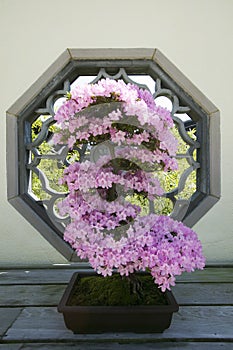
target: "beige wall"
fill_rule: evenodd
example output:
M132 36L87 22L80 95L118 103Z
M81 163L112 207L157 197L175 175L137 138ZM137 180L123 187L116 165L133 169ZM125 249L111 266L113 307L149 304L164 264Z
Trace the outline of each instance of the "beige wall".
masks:
M0 266L36 264L65 263L65 259L58 253L8 204L6 199L5 130L5 112L16 100L47 68L67 47L81 48L146 47L158 48L221 110L222 146L222 197L218 204L194 227L203 243L207 263L233 263L233 164L232 160L233 130L232 93L233 71L232 67L233 57L233 26L232 22L233 4L232 0L121 0L100 0L96 1L70 0L0 0L0 102L0 141L1 145L0 190Z

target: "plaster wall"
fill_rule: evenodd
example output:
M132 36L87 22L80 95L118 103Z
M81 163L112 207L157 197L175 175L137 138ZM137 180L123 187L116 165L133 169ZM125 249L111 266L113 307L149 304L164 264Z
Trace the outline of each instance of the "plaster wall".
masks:
M233 4L232 0L146 0L142 1L136 0L102 0L94 1L70 0L66 2L59 0L0 0L0 139L0 179L0 267L8 266L62 264L67 261L27 222L7 201L6 190L6 139L5 135L6 125L5 112L55 60L67 47L74 48L152 48L157 47L218 107L221 113L222 153L222 198L194 227L202 241L208 264L229 264L233 262L233 164L232 159L233 131L232 98L231 94L233 77L232 63L233 59L233 26L232 22Z

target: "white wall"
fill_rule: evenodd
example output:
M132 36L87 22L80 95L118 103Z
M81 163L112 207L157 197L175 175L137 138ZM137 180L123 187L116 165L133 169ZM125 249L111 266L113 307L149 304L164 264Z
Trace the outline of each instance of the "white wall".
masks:
M0 192L0 266L13 265L64 263L65 259L50 246L16 211L6 200L5 129L5 112L67 47L80 48L147 47L158 48L221 110L222 146L222 198L218 203L195 227L203 244L208 263L233 263L233 173L232 150L233 130L232 93L233 71L232 67L233 57L233 27L232 22L233 0L122 0L85 0L0 0L0 111L0 141L1 145Z

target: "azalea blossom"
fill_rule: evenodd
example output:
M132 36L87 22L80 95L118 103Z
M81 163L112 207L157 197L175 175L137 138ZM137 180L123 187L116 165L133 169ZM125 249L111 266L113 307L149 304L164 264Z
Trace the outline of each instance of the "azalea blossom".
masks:
M170 217L149 213L143 216L141 206L134 204L128 198L134 194L146 200L156 201L164 193L157 175L157 169L165 172L177 169L176 154L178 143L172 132L173 120L168 110L156 105L151 93L131 84L126 84L123 80L103 79L94 84L78 85L69 93L69 98L58 110L54 117L58 127L53 142L67 144L70 149L85 147L86 151L80 158L65 169L61 183L67 185L68 194L58 205L61 215L69 215L70 221L64 230L64 240L70 244L81 259L87 259L96 271L104 276L111 276L115 268L120 275L129 275L138 271L149 271L156 284L164 291L175 284L175 277L185 271L191 272L195 269L203 269L205 262L201 245L196 233L181 222L175 221Z

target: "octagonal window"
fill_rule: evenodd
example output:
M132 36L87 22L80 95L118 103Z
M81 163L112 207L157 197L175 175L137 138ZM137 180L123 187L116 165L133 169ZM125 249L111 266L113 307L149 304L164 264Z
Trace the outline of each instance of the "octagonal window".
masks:
M77 85L88 83L95 83L104 78L108 78L117 80L122 79L126 83L132 83L151 92L157 105L167 108L171 113L175 126L173 131L179 142L178 151L176 156L179 168L178 170L166 173L162 172L158 174L165 193L155 202L146 204L144 210L151 210L159 214L171 215L175 219L183 221L186 225L191 226L197 222L216 202L220 196L220 148L219 113L216 107L158 50L147 49L79 50L66 50L48 70L7 112L7 156L8 178L8 200L49 242L69 260L74 261L78 258L72 249L62 238L65 226L70 219L60 215L56 205L67 195L67 187L59 184L64 168L74 161L81 162L88 149L88 145L77 147L71 151L67 145L55 145L53 141L53 135L58 127L54 119L54 114L64 100L64 96Z

